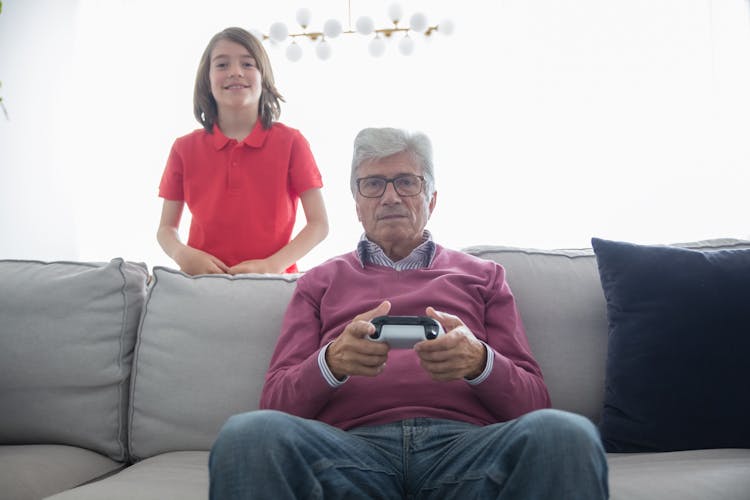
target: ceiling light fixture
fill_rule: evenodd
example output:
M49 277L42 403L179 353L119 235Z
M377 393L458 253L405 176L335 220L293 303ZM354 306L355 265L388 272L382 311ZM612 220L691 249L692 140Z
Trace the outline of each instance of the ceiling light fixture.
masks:
M396 35L403 35L397 44L400 54L411 55L415 48L415 41L410 35L414 33L430 36L436 32L446 35L452 34L455 25L449 20L444 20L435 25L430 25L427 16L419 11L408 18L408 25L400 24L404 19L403 8L398 4L392 4L388 9L388 17L394 25L383 28L376 28L373 19L368 16L359 16L352 29L351 14L351 0L348 0L348 29L345 30L341 22L336 19L329 19L323 25L322 31L308 31L313 13L307 8L300 8L296 14L296 21L303 31L291 34L285 23L277 22L271 24L266 34L254 29L250 30L257 38L264 41L269 40L273 43L282 43L291 38L291 42L286 49L286 57L291 61L299 61L303 55L303 49L296 41L307 39L315 44L315 52L319 59L326 60L331 57L333 50L329 39L334 39L342 35L358 34L366 36L374 35L368 46L369 53L374 57L381 57L386 51L386 40Z

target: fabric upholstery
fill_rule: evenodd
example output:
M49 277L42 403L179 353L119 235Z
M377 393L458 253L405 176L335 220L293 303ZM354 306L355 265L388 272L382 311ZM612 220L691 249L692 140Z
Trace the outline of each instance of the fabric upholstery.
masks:
M296 275L207 275L192 277L178 271L156 266L140 325L132 385L132 404L130 420L130 447L135 458L144 458L168 451L191 450L208 450L225 420L233 414L256 409L258 404L266 370L279 333L282 317L295 286Z
M136 349L129 430L134 458L142 460L116 474L55 495L53 500L123 500L206 499L208 486L207 465L209 448L219 427L229 415L255 408L283 314L294 287L294 277L246 275L237 277L217 276L189 277L177 271L156 267L140 326L141 339ZM468 248L467 252L497 261L504 266L521 311L532 349L543 369L554 407L582 413L597 422L603 404L607 333L606 305L593 250L540 250L485 246ZM717 449L668 453L609 453L611 499L615 500L747 500L750 489L750 449ZM0 446L0 498L16 500L15 493L29 494L31 481L44 488L32 491L35 499L89 481L118 468L119 464L97 453L79 448L38 446ZM9 389L5 377L9 359L16 369L27 366L6 353L8 329L4 316L12 307L24 312L17 317L37 315L32 322L59 323L48 309L31 306L13 296L20 280L17 276L9 280L5 260L0 262L0 432L6 432L3 421ZM719 240L681 245L702 248L750 248L750 242ZM65 295L78 288L52 286L45 281L32 295L44 296L43 290ZM33 280L46 279L49 274L29 274L25 263L21 269L23 277ZM80 416L80 423L67 424L69 433L89 424L90 418ZM76 350L85 352L87 343L77 339ZM36 374L29 368L25 368L31 381ZM80 366L65 364L75 372ZM75 315L90 314L85 308Z
M594 255L591 249L573 250L541 250L491 246L478 246L465 249L468 253L497 262L505 268L508 282L516 299L532 350L542 369L554 408L577 412L597 422L602 406L607 324L604 298L599 281Z
M120 469L124 465L92 451L77 447L58 445L0 445L0 497L4 500L37 500L51 494L75 487Z
M750 449L717 449L659 453L611 453L607 456L609 464L610 500L747 500L750 496Z
M94 450L119 461L126 460L126 426L128 387L135 336L146 290L147 270L145 266L115 259L107 264L0 260L0 406L0 444L65 444Z
M113 476L78 488L49 497L48 500L206 500L208 496L208 451L194 451L192 452L175 452L167 453L141 461Z

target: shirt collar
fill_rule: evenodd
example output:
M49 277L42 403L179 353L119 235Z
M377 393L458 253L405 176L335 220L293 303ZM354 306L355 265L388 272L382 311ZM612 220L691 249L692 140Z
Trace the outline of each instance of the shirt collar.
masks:
M251 132L242 142L246 145L253 148L261 148L264 144L270 130L263 128L261 119L259 117L254 126ZM216 150L222 150L232 139L225 136L216 123L214 123L213 130L213 143Z
M406 257L395 262L390 259L385 253L381 247L367 238L366 234L363 234L358 243L356 251L361 265L364 268L366 264L371 264L389 267L397 270L414 269L423 269L430 266L435 255L436 247L431 234L428 230L423 230L423 242L417 247Z

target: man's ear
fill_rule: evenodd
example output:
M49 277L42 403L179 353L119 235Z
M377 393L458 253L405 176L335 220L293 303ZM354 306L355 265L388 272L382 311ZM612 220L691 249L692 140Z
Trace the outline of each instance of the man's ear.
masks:
M431 215L436 205L437 193L435 190L431 196L431 198L429 204L429 214Z
M355 205L357 216L359 222L362 222L362 217L360 208L359 204L355 201Z

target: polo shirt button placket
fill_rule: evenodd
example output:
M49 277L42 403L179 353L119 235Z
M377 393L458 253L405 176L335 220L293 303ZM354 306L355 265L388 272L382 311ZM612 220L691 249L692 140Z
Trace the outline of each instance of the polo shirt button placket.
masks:
M229 182L229 186L228 186L230 190L237 190L241 188L241 184L240 180L241 178L239 170L239 162L237 159L239 152L239 146L235 146L230 153L229 170L228 178Z

